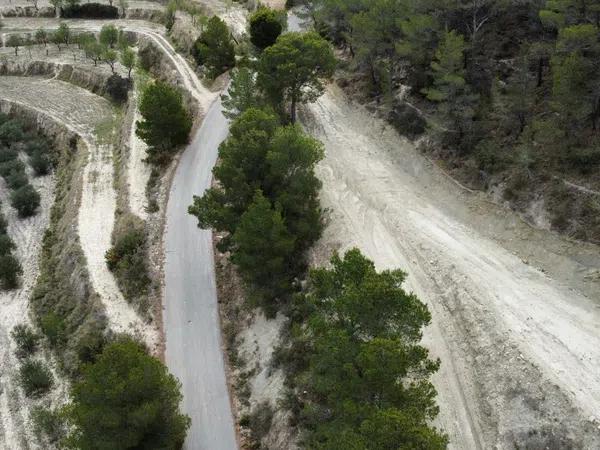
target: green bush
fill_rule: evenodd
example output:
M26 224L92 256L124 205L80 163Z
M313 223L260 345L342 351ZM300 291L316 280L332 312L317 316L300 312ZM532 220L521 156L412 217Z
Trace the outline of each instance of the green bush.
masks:
M11 253L16 247L16 246L11 238L7 234L1 233L0 234L0 255L6 255L11 254Z
M278 16L277 12L269 8L261 7L250 16L250 39L253 44L261 50L274 44L277 38L281 33L283 29L280 18Z
M0 125L0 142L6 145L11 145L19 141L23 140L24 134L22 127L18 121L14 120L8 120Z
M38 136L38 137L32 139L27 142L25 146L25 152L30 156L36 153L40 152L45 153L49 153L51 147L47 139Z
M37 176L47 175L50 171L52 167L52 163L48 155L41 151L36 151L31 154L29 159L29 163Z
M29 183L13 192L11 195L11 205L17 210L19 217L28 217L34 215L39 207L41 198L38 192Z
M47 338L52 346L57 346L61 345L64 341L65 337L65 324L63 319L54 312L50 312L42 317L40 321L41 330Z
M4 179L11 190L16 190L21 188L28 184L28 177L24 171L14 171Z
M14 150L7 147L3 147L1 148L0 149L0 164L11 161L16 160L18 157L18 153Z
M62 439L65 434L65 426L64 419L60 411L42 407L40 406L36 406L32 408L30 417L32 422L34 432L39 440L43 437L47 439L50 443L54 443Z
M15 159L9 160L0 164L0 176L4 177L4 178L8 177L11 173L16 172L25 172L25 166L23 162L16 158Z
M26 360L21 366L19 370L19 382L27 397L37 397L47 392L53 386L53 377L50 371L41 361L33 360Z
M128 91L130 87L130 83L128 79L122 77L117 74L113 74L107 79L105 87L106 88L106 92L113 101L118 104L121 104L127 101L128 97Z
M11 336L17 345L16 355L20 358L31 356L37 349L39 340L39 337L28 324L20 324L15 326L11 332Z
M248 418L248 426L251 431L252 438L255 442L258 447L262 438L266 436L270 430L274 414L274 410L268 401L264 401L255 406Z
M146 246L146 240L143 228L137 228L132 224L125 233L117 237L115 244L112 248L107 251L105 256L108 268L113 272L125 297L129 300L143 295L147 293L150 281L146 261L147 257Z
M138 62L141 68L149 72L153 69L157 69L160 62L161 56L160 51L152 45L148 45L141 48L138 52Z
M0 234L7 234L7 230L8 224L4 216L0 213Z
M18 287L18 278L23 272L21 265L16 257L11 254L8 254L0 256L0 281L4 289L12 289Z

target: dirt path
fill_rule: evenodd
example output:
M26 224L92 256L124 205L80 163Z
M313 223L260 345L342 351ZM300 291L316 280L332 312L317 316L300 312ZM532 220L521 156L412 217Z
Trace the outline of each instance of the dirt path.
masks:
M323 258L329 248L357 246L381 268L399 267L409 272L408 287L429 303L435 320L427 330L426 343L434 355L442 359L442 369L435 379L442 411L438 422L449 434L453 448L514 448L514 444L531 448L598 448L600 444L600 279L593 273L600 265L599 248L564 241L551 234L533 230L508 211L491 205L482 195L467 194L420 156L413 146L357 105L350 105L339 89L332 88L303 114L303 121L314 135L326 144L326 157L317 170L323 184L322 197L324 206L331 209L330 223L321 244Z
M104 254L110 248L116 203L116 196L113 185L113 169L112 146L108 144L99 145L95 129L113 115L109 102L83 89L61 81L26 77L0 77L0 92L3 97L47 114L81 136L89 149L89 160L83 174L83 188L79 213L78 233L81 246L87 261L87 265L93 287L102 299L111 328L115 332L130 332L140 335L152 349L157 341L157 332L143 323L132 307L125 301L105 263Z

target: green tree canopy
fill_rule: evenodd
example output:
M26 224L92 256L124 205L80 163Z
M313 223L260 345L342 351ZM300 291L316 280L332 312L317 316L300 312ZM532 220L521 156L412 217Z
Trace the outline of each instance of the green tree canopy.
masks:
M84 366L81 379L74 384L72 391L72 403L67 411L67 416L74 429L68 440L75 448L92 449L116 449L146 448L179 449L184 440L191 420L179 412L179 404L182 399L179 383L159 360L147 354L139 344L129 339L124 339L107 345L94 363Z
M291 32L280 36L274 45L267 48L262 54L258 63L258 84L272 101L274 105L279 106L282 101L290 103L290 119L295 122L297 104L316 100L322 93L324 89L322 79L332 77L336 62L330 45L315 32L303 33Z
M277 12L272 9L264 7L261 7L252 14L249 19L250 35L251 42L257 47L262 50L269 46L273 45L283 29L280 18Z
M104 25L101 29L100 33L99 38L100 43L112 49L117 44L119 37L119 30L113 25Z
M177 147L187 142L192 123L191 119L182 102L182 96L176 89L161 81L157 81L148 85L143 91L139 107L143 120L136 122L136 134L149 146L148 153L149 160L156 163L160 163L168 160Z
M259 107L263 102L262 96L257 87L254 73L249 69L245 67L241 67L232 71L230 85L226 94L222 95L221 98L225 116L231 119L237 118L240 114L253 107Z
M260 290L260 297L275 298L288 290L293 272L290 266L291 258L294 248L294 237L287 229L281 214L281 207L277 205L275 209L259 190L255 194L252 202L244 214L240 217L240 222L233 236L235 251L232 256L232 261L240 268L240 272L252 289Z
M297 377L297 389L303 393L304 408L302 414L306 431L307 447L322 449L348 448L361 450L407 448L444 449L448 439L428 423L439 412L435 400L436 392L429 378L439 368L439 362L429 359L428 350L419 345L422 328L431 321L427 307L412 294L407 293L401 288L407 274L399 270L376 271L374 265L356 249L352 249L343 256L333 255L330 267L311 270L307 295L303 301L309 306L307 324L295 341L300 343L303 353L291 352L308 355Z
M192 53L197 63L206 67L207 71L209 77L213 78L235 66L235 51L230 32L225 22L217 16L213 16L208 22L204 30L193 46Z

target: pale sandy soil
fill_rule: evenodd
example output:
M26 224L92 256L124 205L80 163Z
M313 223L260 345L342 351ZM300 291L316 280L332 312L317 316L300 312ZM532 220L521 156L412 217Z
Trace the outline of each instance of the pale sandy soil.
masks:
M83 173L84 184L79 212L78 230L80 243L85 256L93 287L100 296L105 307L111 329L116 332L130 332L143 338L151 349L157 344L157 332L142 321L131 306L125 301L105 263L104 254L110 248L116 202L116 196L113 184L113 171L112 148L110 144L98 144L95 129L113 115L109 102L85 90L61 81L23 77L0 77L0 91L3 97L20 103L37 110L42 110L70 129L81 135L89 150L89 161Z
M5 185L4 181L0 181L0 200L2 204L2 211L9 224L8 233L16 245L15 255L20 261L24 271L20 287L14 290L0 292L0 360L0 448L12 449L20 448L24 443L32 441L32 432L29 425L29 416L30 408L35 402L25 398L18 384L17 378L19 362L14 353L17 348L9 334L15 325L29 323L28 301L36 281L38 270L38 262L43 234L49 222L49 214L53 201L54 181L52 175L29 179L41 196L41 203L38 215L25 219L19 219L14 209L10 206L9 191ZM63 383L58 382L49 397L56 404L61 403L66 398Z
M129 205L132 212L145 221L148 215L146 211L147 202L146 191L146 186L150 177L151 169L149 165L143 161L146 157L147 145L135 134L135 123L142 118L137 107L138 95L137 90L133 90L131 94L130 101L136 104L131 127L129 144L130 149L127 167L127 176L129 200Z
M331 87L321 99L307 108L302 117L308 129L326 145L326 158L318 167L318 177L323 181L322 202L330 210L328 227L316 253L315 263L324 263L334 248L346 249L357 245L380 268L401 268L410 274L406 286L430 305L434 323L426 331L425 342L434 357L441 357L442 366L434 381L439 392L440 416L437 423L449 434L452 448L546 448L600 448L600 280L596 273L600 263L599 248L566 241L553 234L528 227L514 214L487 201L485 195L466 193L418 154L413 145L357 105L351 104L337 88Z

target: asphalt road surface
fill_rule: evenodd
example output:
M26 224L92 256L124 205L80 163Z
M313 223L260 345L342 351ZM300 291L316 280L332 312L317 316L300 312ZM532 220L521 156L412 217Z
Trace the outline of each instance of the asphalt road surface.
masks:
M164 326L166 333L166 362L172 372L183 384L183 411L191 417L192 423L184 448L206 450L231 450L237 448L222 351L216 289L214 263L210 230L202 230L197 227L197 219L186 212L194 195L201 195L210 185L212 176L211 171L216 161L218 146L228 135L228 122L221 112L221 102L217 99L210 108L200 128L183 154L176 171L168 201L165 243L166 254L165 269L165 303Z

